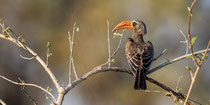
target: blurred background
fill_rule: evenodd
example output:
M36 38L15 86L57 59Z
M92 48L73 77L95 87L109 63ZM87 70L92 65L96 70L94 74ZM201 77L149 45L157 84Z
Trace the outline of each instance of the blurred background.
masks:
M62 85L66 85L68 81L69 47L68 38L68 31L72 31L74 21L79 29L75 34L74 59L77 72L79 77L88 72L93 68L107 61L108 56L107 41L107 25L106 21L109 20L111 31L120 21L137 19L142 20L146 23L148 33L145 37L145 41L149 40L153 43L155 51L155 56L159 55L164 49L167 49L166 53L160 58L152 64L152 68L166 61L182 55L186 52L186 45L179 42L185 40L179 31L180 28L187 35L187 17L188 13L187 6L190 6L192 0L136 0L47 0L0 0L0 18L4 20L17 35L22 35L25 40L27 45L35 51L44 59L46 58L46 43L51 41L52 45L51 51L53 55L50 57L49 66ZM122 73L107 72L93 76L80 84L70 91L65 97L63 105L152 105L167 105L174 104L173 99L167 97L162 93L138 91L133 90L134 78L130 75ZM52 93L56 94L56 90L49 77L39 63L34 60L23 60L20 55L30 57L30 55L12 43L0 38L0 75L7 77L17 82L19 77L26 81L24 82L38 84L45 88L48 86L53 89ZM175 90L179 77L182 77L180 81L179 86L186 95L190 82L190 76L189 71L185 70L185 66L192 66L194 72L195 68L191 59L186 59L170 65L169 65L150 75L149 76L170 87ZM206 48L210 35L209 25L210 17L210 0L199 0L195 6L192 19L192 36L198 36L194 48L195 51ZM209 104L210 96L210 68L210 59L207 59L203 65L192 90L191 98L204 104ZM10 83L0 78L0 98L5 101L8 105L31 105L32 103L20 89L20 87ZM128 68L127 61L124 54L124 48L127 38L131 36L132 30L125 30L122 45L116 56L114 57L115 61L111 66L115 66ZM26 91L37 101L39 105L45 105L52 102L46 99L46 94L38 89L31 87L25 87ZM114 38L111 37L111 49L112 53L116 48L120 37ZM157 90L164 91L157 86L147 82L148 90Z

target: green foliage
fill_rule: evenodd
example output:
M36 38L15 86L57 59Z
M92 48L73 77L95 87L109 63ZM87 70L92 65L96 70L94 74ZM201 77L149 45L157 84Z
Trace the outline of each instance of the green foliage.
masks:
M21 39L21 42L24 43L26 42L25 39Z
M182 89L180 88L175 89L178 90L176 91L180 93Z
M192 47L193 46L195 42L198 37L197 36L193 36L195 37L192 37L191 42Z
M170 96L172 95L168 92L166 92L165 94L166 96Z
M114 60L112 57L111 62L115 62L115 58ZM109 58L108 57L107 62L109 62Z
M111 59L111 62L115 62L115 59Z
M206 54L204 58L205 59L209 58L208 57L208 54ZM203 57L204 56L201 52L201 56Z
M183 103L183 100L181 99L178 100L180 101L178 102Z
M79 32L79 27L75 27L75 31L78 32Z
M188 71L192 70L192 67L188 66L186 66L185 69L190 70Z
M47 87L47 91L51 92L52 90L48 85Z
M10 27L6 27L5 31L4 29L3 31L3 35L4 33L5 37L9 37L9 35L11 31L9 30L11 30Z
M52 46L50 42L47 42L46 47L49 48Z
M52 90L48 85L46 90L49 92L53 91ZM49 96L46 94L46 98L47 100L51 100L51 97L47 97Z
M200 63L201 59L199 56L195 56L195 57L198 63L199 61Z
M121 35L117 29L116 33L115 31L114 34L113 38L115 38Z

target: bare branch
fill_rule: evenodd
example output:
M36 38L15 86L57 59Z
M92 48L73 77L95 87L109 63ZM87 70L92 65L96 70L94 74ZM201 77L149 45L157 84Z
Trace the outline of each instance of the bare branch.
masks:
M68 33L69 37L68 39L69 39L70 52L69 67L69 81L68 85L71 85L72 79L71 81L72 78L72 74L71 76L72 72L72 67L73 69L73 71L76 79L78 79L78 78L75 67L73 57L73 52L74 40L76 25L76 24L75 22L73 28L72 33L73 31L72 37L69 31Z
M30 96L28 92L23 88L25 87L21 87L21 89L27 97L33 104L33 105L37 105L38 103L31 97L33 96Z
M153 59L154 62L156 60L163 55L166 51L168 49L164 49L162 53L158 56Z
M186 50L185 54L188 54L189 44L188 45L188 40L185 35L181 29L179 29L180 32L183 36L185 40L186 41L179 41L185 43L186 43Z
M78 77L76 71L75 65L73 57L72 58L72 65L73 71L75 75L75 78L78 79Z
M176 89L179 88L179 84L182 77L183 79L183 76L180 76L178 79L176 87Z
M71 66L72 62L71 64L72 59L71 61L72 56L71 49L72 47L71 44L72 46L71 41L71 35L69 31L68 33L69 37L68 38L69 40L70 52L69 65L69 81L68 85L71 85L72 81L72 72L71 68L72 68Z
M110 68L111 64L111 59L110 46L110 41L109 28L109 21L107 19L107 32L108 38L107 36L108 44L108 53L109 58L108 61L109 59L108 63L109 61L108 65Z
M35 87L43 91L51 96L56 103L56 100L54 96L48 91L40 86L36 85L37 84L23 83L19 83L11 80L1 75L0 74L0 78L1 78L7 81L16 85L24 86L28 86Z
M153 72L157 71L158 70L163 67L165 67L165 66L176 62L184 59L187 57L192 55L193 54L189 54L185 55L175 58L171 60L169 60L155 67L147 72L147 75L152 73ZM201 50L193 53L196 54L194 55L200 54L206 51L207 50ZM208 51L209 53L210 49L208 49Z
M30 57L30 58L22 56L21 54L20 57L26 60L30 60L34 59L34 56Z
M49 57L53 54L51 53L50 52L51 45L50 42L48 42L46 47L47 47L46 60L46 64L48 67Z
M111 56L111 60L114 56L118 51L121 45L122 40L123 36L123 34L125 30L123 30L120 36L120 40L118 45L116 49L112 55Z
M72 65L74 74L76 79L78 79L78 77L76 71L75 66L73 62L73 53L74 39L76 27L76 23L74 23L73 31L71 45L72 46L71 50L72 58L71 56L72 61Z
M35 58L33 59L35 59L41 64L44 69L48 74L56 87L58 89L61 87L59 83L58 82L58 81L50 69L51 68L48 68L44 61L31 49L25 45L22 44L24 43L22 43L18 40L15 39L11 37L5 37L4 35L0 34L0 38L2 38L10 41L14 43L21 48L25 49L27 51L33 55L37 55L33 57Z
M93 76L93 75L98 73L112 71L116 72L120 72L127 73L132 75L131 71L124 68L114 67L103 67L99 66L95 68L81 77L77 80L73 81L71 86L70 87L66 87L66 89L65 89L67 92L73 88L77 85L91 76ZM157 81L151 78L147 77L146 79L150 82L155 84L165 90L171 93L178 98L182 99L184 98L182 94L180 93L178 93L168 87Z

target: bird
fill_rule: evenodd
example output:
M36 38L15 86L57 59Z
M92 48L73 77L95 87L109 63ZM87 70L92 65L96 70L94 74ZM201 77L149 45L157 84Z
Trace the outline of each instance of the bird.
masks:
M146 26L144 22L140 20L128 20L120 23L112 30L112 32L116 32L117 30L124 29L130 29L134 30L132 36L128 38L126 43L125 50L125 54L130 68L132 73L135 77L134 89L137 90L145 90L147 89L146 82L146 74L150 67L153 60L154 55L154 51L153 44L149 41L148 40L146 44L142 36L145 36L147 32Z

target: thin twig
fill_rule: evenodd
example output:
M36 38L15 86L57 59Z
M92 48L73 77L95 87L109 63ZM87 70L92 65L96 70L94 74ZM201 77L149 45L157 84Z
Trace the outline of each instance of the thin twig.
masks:
M177 90L179 88L179 84L181 79L183 76L180 76L178 79L176 87Z
M120 40L118 45L116 49L112 55L111 56L111 60L114 56L118 51L121 45L122 40L123 38L123 34L125 30L123 30L120 36Z
M190 31L191 19L192 13L192 9L196 3L197 1L198 0L194 0L190 7L188 9L189 13L188 14L188 36L189 46L193 59L193 60L197 67L199 66L198 62L196 61L194 53L193 48L191 41L191 35Z
M30 57L30 58L22 56L21 54L20 57L26 60L30 60L34 59L34 56Z
M49 59L52 54L51 52L50 54L50 45L47 45L47 49L46 62L47 67L49 63ZM48 43L49 43L49 42L48 41Z
M78 79L78 78L75 67L73 57L73 52L74 40L75 32L76 24L75 22L73 28L72 33L72 37L69 31L68 33L69 37L68 39L69 39L70 52L69 67L69 81L68 85L71 85L72 79L72 69L73 67L73 71L76 79Z
M188 45L188 40L185 35L181 29L179 29L180 32L183 36L185 40L186 41L179 41L185 43L186 43L186 50L185 54L188 54L189 44Z
M192 55L193 54L189 54L181 56L175 58L171 60L169 60L153 68L147 72L147 76L148 75L158 70L163 67L165 67L165 66L176 62L184 59L187 57ZM205 49L206 50L201 50L193 53L195 54L195 55L203 53L207 50ZM210 50L210 49L208 49L208 53Z
M192 79L191 82L190 86L188 90L188 91L184 104L186 105L187 102L190 96L192 89L193 86L199 71L200 71L200 67L202 66L203 62L208 51L208 49L210 45L210 39L207 46L207 47L203 56L199 64L199 65L196 70L192 78L190 79Z
M0 104L5 105L7 104L1 99L0 100Z
M164 91L152 90L147 90L143 91L146 92L151 93L149 92L154 93L162 93L166 94L166 92Z
M43 91L48 94L52 97L54 101L56 101L55 97L48 91L40 86L36 85L37 84L23 83L19 83L9 79L1 75L0 74L0 78L1 78L7 81L16 85L24 86L28 86L35 87Z
M31 49L27 46L22 44L21 42L11 37L6 37L2 34L0 34L0 38L2 38L10 41L14 43L20 47L24 49L29 52L30 53L34 55L36 55L38 56L34 56L34 60L35 59L41 64L44 69L48 74L56 87L58 89L61 87L59 83L58 82L58 81L52 72L50 68L47 67L44 61ZM27 50L26 49L27 47Z
M71 35L69 31L68 33L69 37L68 38L69 40L70 52L69 65L69 81L68 85L71 85L72 81L72 72L71 68L72 68L71 66L72 62L71 64L72 59L71 61L72 56L71 49L72 47L71 44L72 46L71 41Z
M48 68L49 58L52 54L51 52L50 54L50 48L51 46L49 42L47 43L47 47L46 60L46 65ZM48 46L48 44L49 44L49 45Z
M107 37L108 43L108 54L109 58L108 61L109 59L108 67L112 66L111 65L111 59L110 46L110 41L109 28L109 21L107 19L107 31L108 39Z
M27 97L33 104L33 105L37 105L38 103L31 97L33 96L30 96L28 92L23 88L25 87L21 87L21 89Z
M73 31L71 45L72 43L71 47L72 46L71 50L72 58L71 57L72 61L72 65L74 74L76 79L78 79L78 76L76 72L75 66L73 62L73 53L74 39L75 35L76 23L74 23Z
M75 66L73 56L72 58L72 65L73 71L75 75L75 78L78 79L78 76L77 75Z
M163 55L165 53L167 49L164 49L161 54L153 59L154 62L156 60Z

